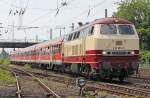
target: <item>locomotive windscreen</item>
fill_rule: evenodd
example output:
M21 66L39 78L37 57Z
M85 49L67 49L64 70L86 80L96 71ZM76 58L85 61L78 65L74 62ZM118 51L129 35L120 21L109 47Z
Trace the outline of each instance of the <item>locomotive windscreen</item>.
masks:
M116 34L129 35L133 35L134 33L133 27L131 25L127 24L126 25L120 24L122 25L118 24L102 24L101 27L101 31L100 29L101 34Z
M101 34L117 34L117 30L116 25L112 24L102 24L101 27L101 32L100 30Z
M131 25L120 25L118 26L119 32L120 34L129 35L135 34L134 33L134 31Z

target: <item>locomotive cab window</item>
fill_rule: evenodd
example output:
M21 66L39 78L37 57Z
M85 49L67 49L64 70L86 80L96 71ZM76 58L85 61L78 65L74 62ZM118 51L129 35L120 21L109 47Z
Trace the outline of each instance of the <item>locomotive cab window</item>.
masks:
M102 24L101 27L100 31L102 35L103 34L117 34L117 30L116 25L112 24Z
M120 25L118 26L119 32L120 34L127 35L133 35L134 33L134 31L131 25Z

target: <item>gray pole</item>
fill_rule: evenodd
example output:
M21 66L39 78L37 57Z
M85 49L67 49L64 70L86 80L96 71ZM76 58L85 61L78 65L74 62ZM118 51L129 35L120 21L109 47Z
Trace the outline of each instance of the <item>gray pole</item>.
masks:
M108 15L107 9L105 9L105 18L109 17L108 16L107 13Z
M73 32L74 28L74 23L73 22L71 27Z
M36 35L36 42L38 42L38 35Z
M50 31L50 35L49 36L50 40L52 40L52 35L53 29L51 27Z
M14 40L14 22L13 20L12 32L12 40Z
M61 36L61 32L62 32L60 27L60 38Z

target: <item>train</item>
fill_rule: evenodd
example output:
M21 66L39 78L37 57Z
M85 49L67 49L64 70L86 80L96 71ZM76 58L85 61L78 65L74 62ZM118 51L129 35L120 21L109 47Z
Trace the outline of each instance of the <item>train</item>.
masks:
M89 78L112 79L117 78L121 81L138 72L139 64L139 38L135 28L134 24L127 20L119 18L100 18L102 19L97 19L89 23L87 23L79 27L78 27L69 33L61 37L43 42L24 48L16 50L12 52L11 51L10 58L11 62L15 64L29 64L32 66L37 66L51 70L56 70L62 72L67 72L84 76L88 78Z

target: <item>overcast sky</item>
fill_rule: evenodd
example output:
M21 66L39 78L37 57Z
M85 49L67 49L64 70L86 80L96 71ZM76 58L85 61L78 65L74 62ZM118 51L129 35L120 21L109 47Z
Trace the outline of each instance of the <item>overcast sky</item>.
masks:
M66 33L67 33L71 30L70 27L72 23L76 24L81 21L84 22L89 22L99 18L103 18L105 9L108 9L108 16L111 17L113 13L117 10L117 6L118 5L114 4L120 0L0 0L0 24L1 22L0 27L4 27L5 28L0 28L0 35L1 33L0 39L12 39L12 33L13 29L12 27L13 23L15 27L14 29L15 35L15 39L25 39L25 31L27 35L27 39L33 39L37 38L35 37L37 34L39 39L47 40L49 37L49 33L48 33L51 27L53 30L53 37L58 37L59 35L59 30L55 28L65 27L66 29ZM21 30L17 30L17 26L37 27L39 27L40 28L36 28ZM16 11L20 12L21 8L25 9L25 13L21 16L20 17L18 12ZM67 5L62 7L61 6L63 2L67 2ZM57 10L58 12L57 8L60 8L58 13L56 16Z

